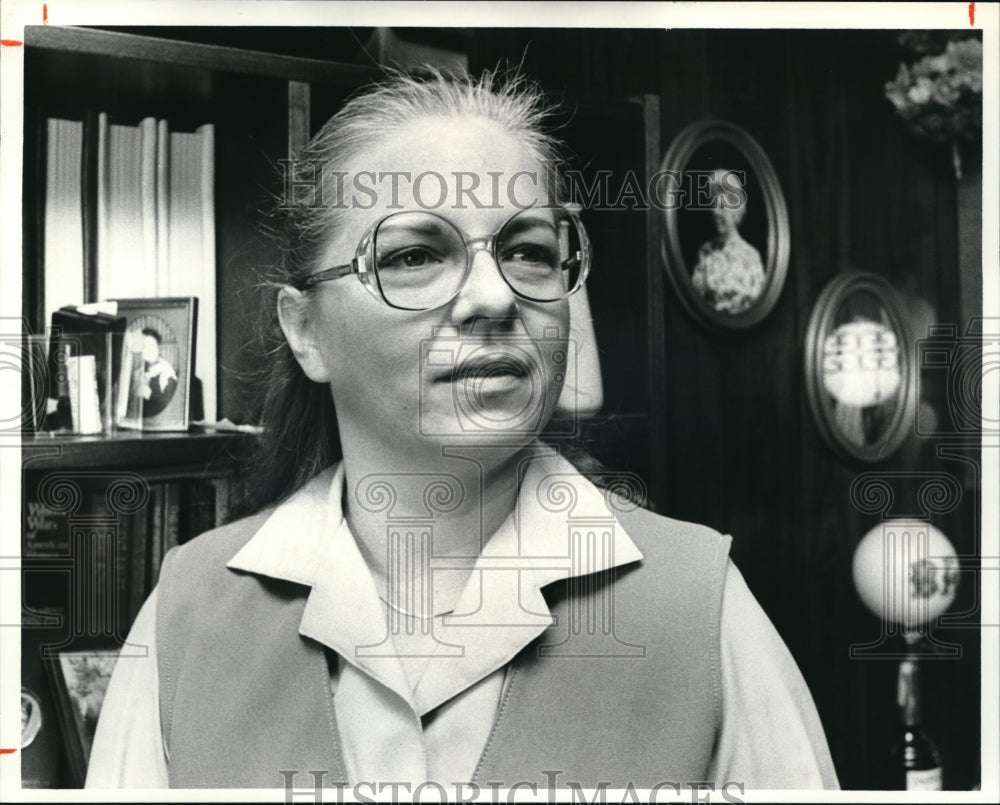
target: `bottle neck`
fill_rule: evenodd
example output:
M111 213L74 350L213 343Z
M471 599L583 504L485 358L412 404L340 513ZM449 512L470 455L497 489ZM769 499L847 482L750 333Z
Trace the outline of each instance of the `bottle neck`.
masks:
M908 727L917 727L922 724L923 716L919 684L919 667L916 659L908 658L901 661L899 671L897 693L897 706L899 719L902 724Z

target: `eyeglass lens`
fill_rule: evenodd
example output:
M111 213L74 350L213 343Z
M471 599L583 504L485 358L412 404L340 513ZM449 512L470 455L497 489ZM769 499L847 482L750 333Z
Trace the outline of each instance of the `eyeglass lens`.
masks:
M470 255L462 234L448 220L427 212L405 212L389 216L379 226L374 235L375 266L382 293L391 304L411 309L428 309L444 303L456 293L465 276ZM507 222L497 236L495 254L500 271L512 289L522 296L535 301L552 301L565 297L578 283L583 261L580 233L571 217L560 209L529 209L517 214Z

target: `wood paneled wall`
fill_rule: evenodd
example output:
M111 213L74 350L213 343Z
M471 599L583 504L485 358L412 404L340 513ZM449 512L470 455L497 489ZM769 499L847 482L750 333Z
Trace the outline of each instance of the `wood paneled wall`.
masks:
M858 601L851 578L851 558L859 539L882 519L878 513L860 511L851 501L850 486L863 471L884 474L896 494L891 515L921 515L921 487L933 473L954 476L964 493L954 510L931 516L965 557L977 554L977 450L961 438L911 436L895 456L876 466L860 466L835 457L811 420L802 377L804 333L813 303L826 283L846 269L885 275L906 298L913 326L923 335L931 321L966 329L960 315L958 196L948 148L919 142L904 130L882 93L902 57L893 31L477 30L471 59L473 70L505 61L518 64L552 94L614 100L650 92L660 96L662 151L685 125L709 116L744 126L768 153L784 190L791 220L791 259L787 283L772 316L751 332L729 336L712 335L694 324L668 289L664 311L666 398L649 400L649 417L665 420L666 441L651 448L667 455L665 481L649 491L657 508L673 517L707 523L734 536L733 557L795 656L816 700L844 788L877 787L892 736L896 663L885 659L851 659L850 646L879 639L881 625ZM979 780L979 647L974 576L964 572L954 613L970 612L937 636L961 647L961 659L926 662L927 721L945 756L947 788L968 789ZM922 378L923 411L949 421L950 394L942 372ZM647 467L650 446L638 440L614 454L637 456L635 469ZM604 308L594 300L598 328L613 328L621 310ZM635 265L633 281L645 283L644 266Z

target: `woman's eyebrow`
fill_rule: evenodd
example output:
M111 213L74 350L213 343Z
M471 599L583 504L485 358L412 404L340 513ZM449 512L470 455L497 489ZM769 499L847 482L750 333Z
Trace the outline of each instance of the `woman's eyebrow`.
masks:
M427 219L416 222L389 222L379 228L381 232L393 232L397 231L431 235L440 234L443 230L443 223L433 219Z
M555 233L557 230L551 219L544 217L539 217L535 218L519 216L510 226L508 231L515 233L519 233L528 230L539 228L545 229Z

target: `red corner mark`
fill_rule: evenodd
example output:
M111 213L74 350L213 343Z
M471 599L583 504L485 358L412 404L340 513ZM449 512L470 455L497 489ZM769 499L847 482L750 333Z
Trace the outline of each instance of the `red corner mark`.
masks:
M0 39L0 46L7 47L13 47L22 46L23 42L18 40L8 39Z
M43 24L48 24L48 16L47 3L43 3L42 12Z
M7 749L9 748L0 748L0 755L5 754L10 754L16 752L17 750L13 748Z
M968 8L969 22L970 26L974 26L975 10L975 2L970 2Z

